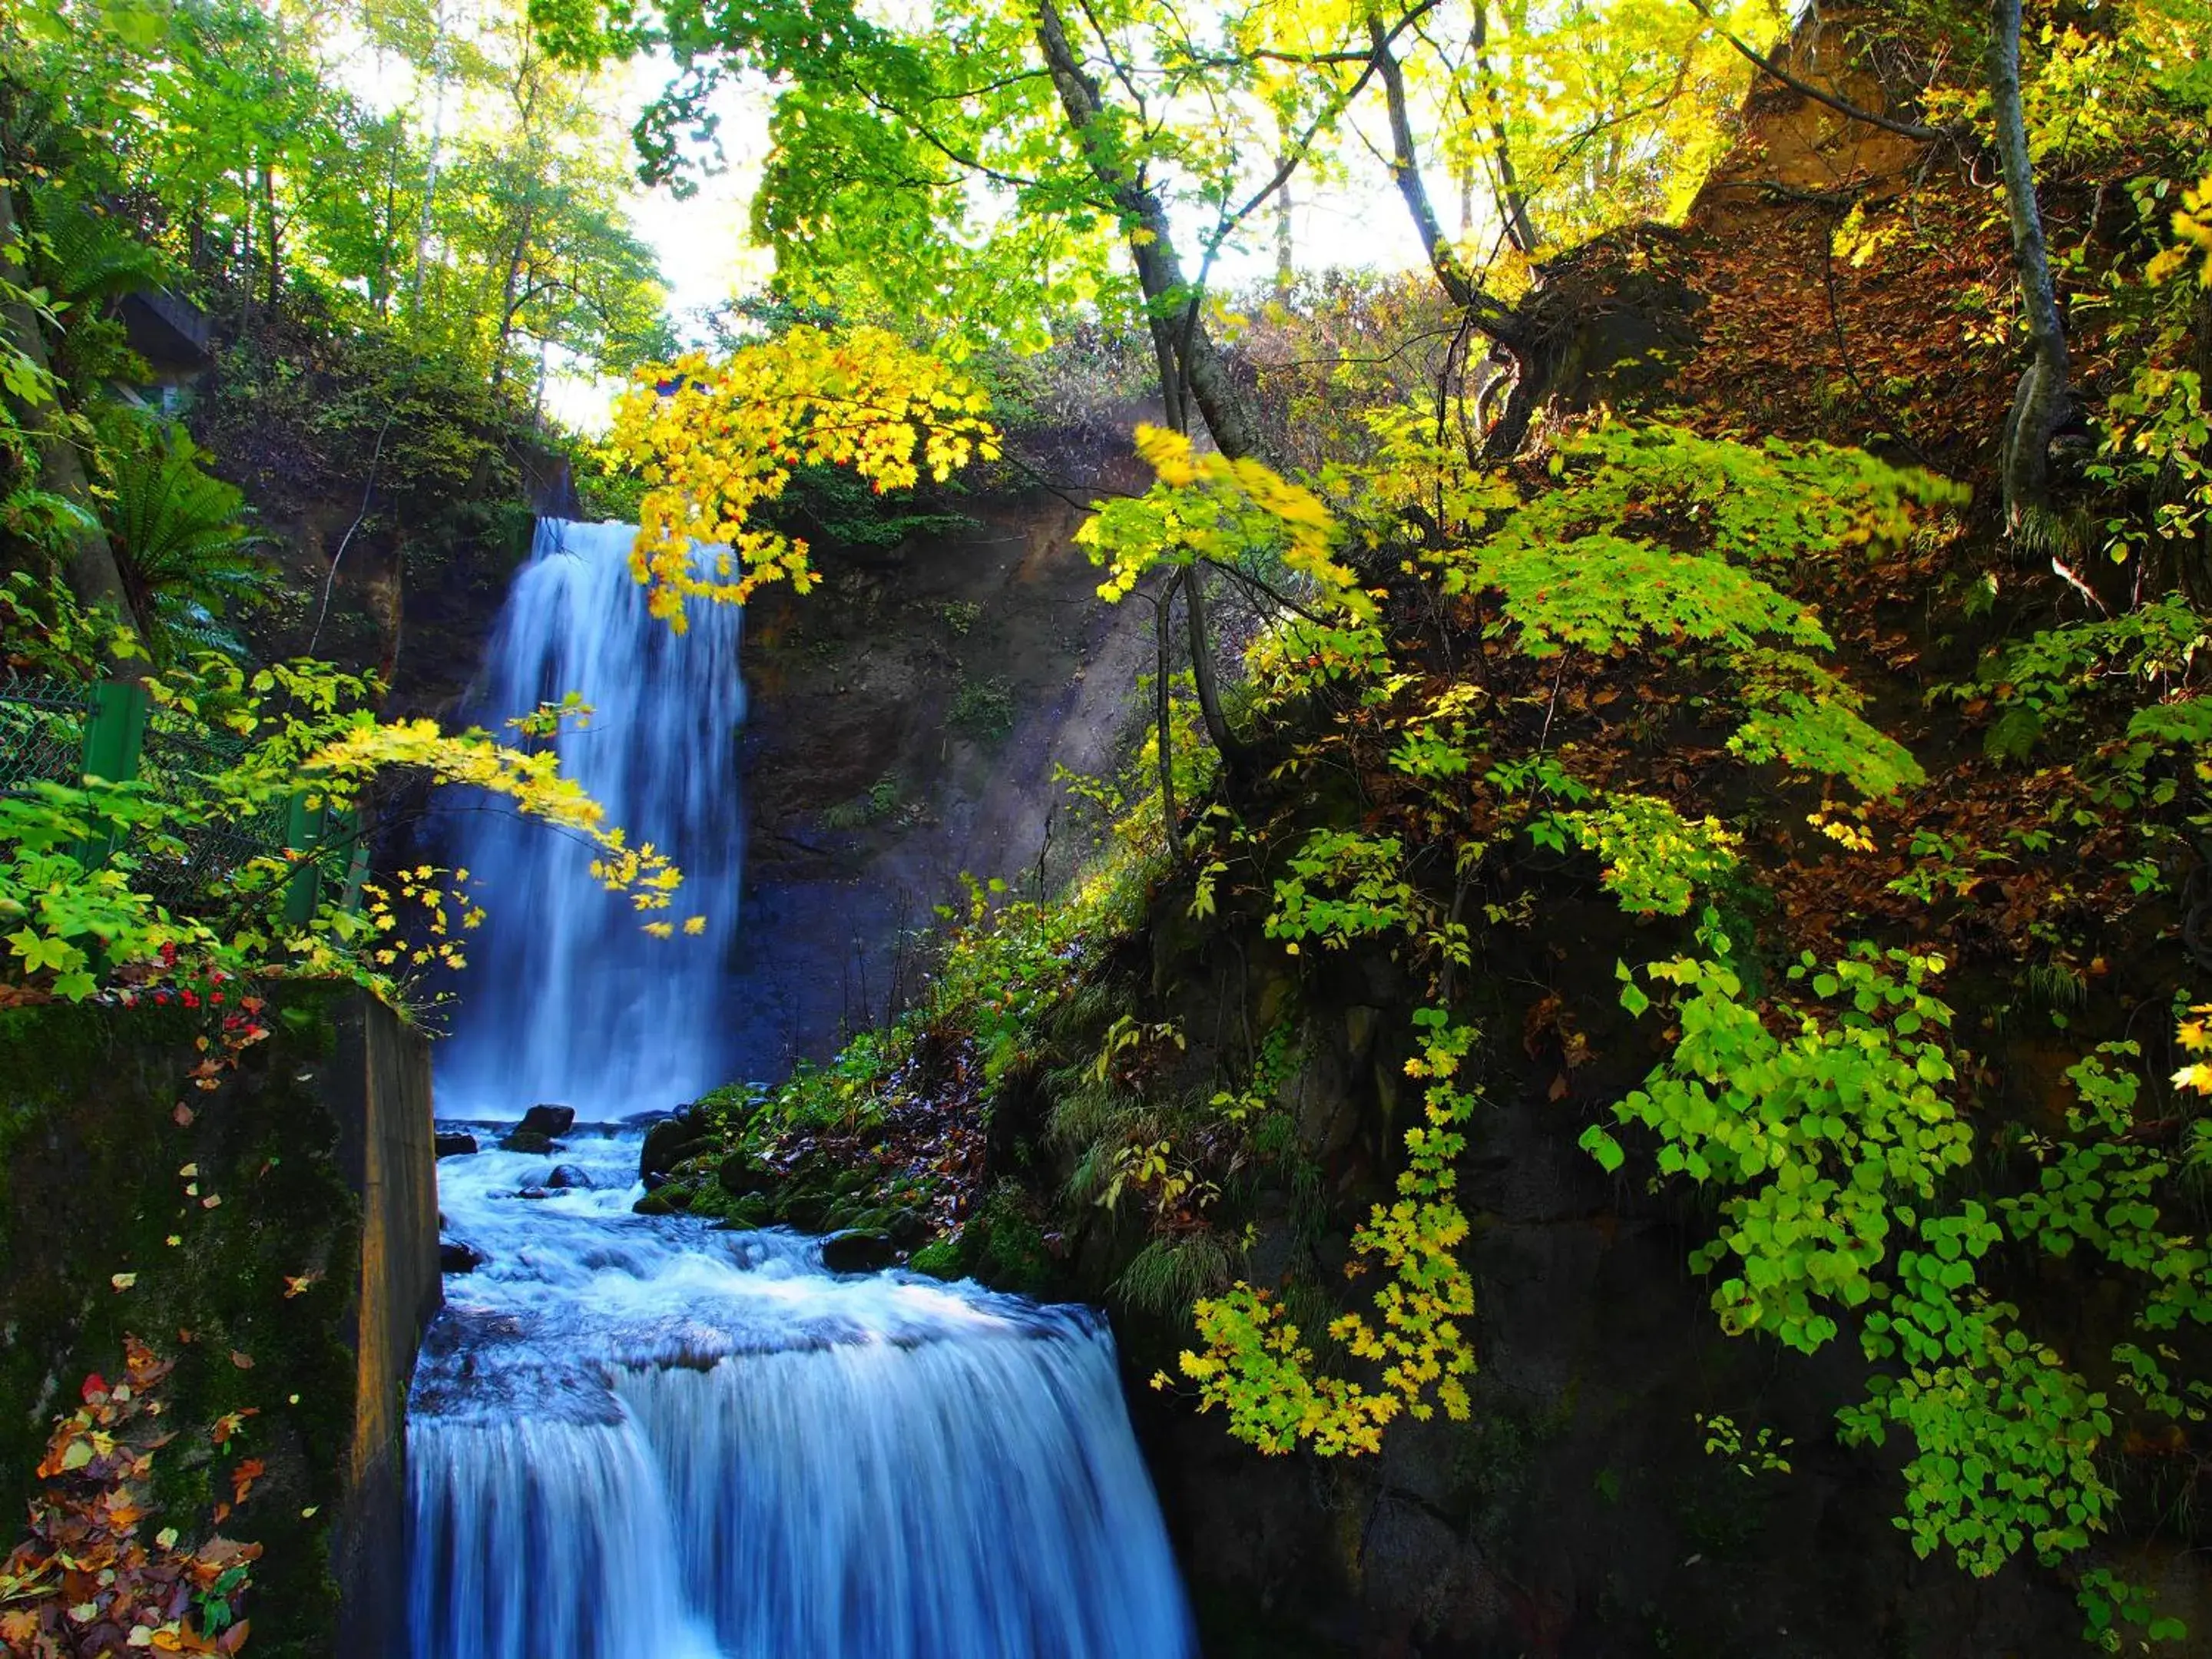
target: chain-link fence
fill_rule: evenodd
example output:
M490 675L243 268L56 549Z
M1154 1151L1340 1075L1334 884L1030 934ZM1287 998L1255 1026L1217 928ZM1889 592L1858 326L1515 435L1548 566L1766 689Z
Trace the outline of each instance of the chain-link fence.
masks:
M200 726L171 711L154 712L143 688L126 684L84 684L11 677L0 679L0 795L27 793L39 781L76 785L88 777L143 783L152 798L172 805L222 799L221 780L237 767L250 748L246 738ZM349 905L355 901L367 862L357 814L331 814L303 780L286 799L235 806L178 826L159 846L142 851L134 884L170 909L219 908L234 878L255 859L279 855L295 868L286 881L286 920L304 924L325 893L342 893ZM89 864L112 857L118 847L111 840L80 846L77 854Z
M251 812L238 811L180 827L181 853L146 858L140 869L140 882L159 902L173 908L187 902L193 895L221 890L238 872L255 858L282 852L287 845L287 805L278 801ZM189 726L171 715L161 714L148 724L137 775L155 798L172 805L191 799L207 800L213 795L212 784L237 765L250 745L242 737Z
M21 793L38 781L75 782L82 776L89 701L87 688L79 683L8 675L0 678L0 794Z

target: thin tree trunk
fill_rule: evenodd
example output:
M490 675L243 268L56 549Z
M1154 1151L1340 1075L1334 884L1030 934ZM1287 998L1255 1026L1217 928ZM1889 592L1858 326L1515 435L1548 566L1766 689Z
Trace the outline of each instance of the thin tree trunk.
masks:
M1559 356L1543 331L1529 320L1528 303L1516 312L1483 289L1443 234L1419 164L1402 71L1378 22L1370 21L1374 60L1384 90L1392 140L1391 164L1394 179L1429 257L1431 270L1449 299L1464 311L1474 329L1486 337L1514 365L1511 389L1503 413L1489 430L1482 451L1486 462L1511 459L1525 439L1536 411L1549 393Z
M1273 204L1275 256L1274 289L1279 297L1287 296L1293 284L1295 272L1294 247L1293 200L1290 180L1294 136L1288 123L1279 114L1277 118L1279 141L1284 150L1277 163L1283 179L1276 191Z
M258 256L256 215L257 197L254 186L254 170L249 163L245 173L241 190L242 210L240 260L241 329L250 332L253 320L255 286L253 266Z
M1251 456L1261 447L1256 416L1247 392L1231 379L1183 276L1167 213L1157 192L1115 153L1101 125L1106 112L1099 85L1085 70L1067 38L1056 0L1039 0L1036 36L1073 132L1095 176L1131 224L1128 240L1161 363L1164 397L1171 421L1186 420L1194 404L1220 453L1232 459ZM1214 676L1201 582L1194 568L1182 582L1194 685L1205 722L1221 758L1224 782L1233 788L1247 761L1247 750L1229 730Z
M1477 0L1473 28L1474 58L1488 101L1499 199L1506 233L1517 251L1525 256L1533 255L1538 245L1538 239L1513 160L1503 103L1487 58L1488 6Z
M1127 220L1129 248L1150 314L1160 319L1187 319L1187 325L1178 328L1175 355L1179 377L1221 453L1234 459L1253 454L1260 447L1258 423L1247 394L1235 384L1204 321L1190 313L1191 299L1164 204L1142 176L1122 160L1101 123L1106 112L1098 82L1085 71L1066 34L1056 0L1039 0L1036 35L1073 133L1094 175Z
M1992 0L1985 65L1992 100L2007 207L2033 357L2020 382L2004 433L2001 469L2007 523L2016 529L2027 512L2047 502L2048 446L2069 408L2068 351L2045 238L2023 113L2020 67L2021 0Z
M74 598L88 610L104 611L119 621L136 623L136 614L111 543L96 518L82 460L63 423L60 404L31 407L10 399L18 422L34 435L44 486L84 512L86 522L74 532L62 572ZM0 327L40 373L49 373L52 364L36 312L29 303L10 298L0 311ZM0 183L0 280L18 289L29 288L10 191Z
M435 27L429 56L433 81L433 113L425 163L422 203L419 218L408 310L410 321L419 316L439 175L447 83L445 62L446 9L442 3L437 7Z
M517 294L527 256L534 217L534 204L526 201L523 208L521 223L507 265L501 295L501 320L490 382L495 386L503 383L514 322L519 306Z
M1188 433L1188 411L1183 392L1182 378L1176 357L1172 323L1163 317L1148 317L1148 325L1155 351L1157 369L1161 387L1164 422L1171 431Z
M282 277L282 228L276 200L275 167L270 165L262 169L263 192L267 227L269 253L268 310L273 319L280 311Z
M1379 78L1382 81L1392 138L1392 178L1412 217L1435 276L1452 303L1469 313L1477 330L1508 346L1517 345L1522 333L1510 309L1480 286L1442 230L1418 161L1402 70L1379 20L1370 19L1369 30Z
M1202 567L1194 563L1188 569L1183 585L1188 637L1197 699L1210 737L1221 757L1227 780L1232 783L1242 777L1248 766L1249 750L1229 727L1220 701L1209 634L1207 608L1204 594Z
M1186 571L1170 577L1155 600L1157 666L1155 693L1158 776L1165 845L1178 866L1185 860L1174 781L1171 712L1171 613L1176 585L1191 573Z

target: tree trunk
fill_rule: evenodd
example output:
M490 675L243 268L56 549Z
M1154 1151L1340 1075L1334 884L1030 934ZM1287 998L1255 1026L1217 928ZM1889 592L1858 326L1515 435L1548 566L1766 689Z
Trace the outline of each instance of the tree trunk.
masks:
M422 208L417 228L413 271L408 304L410 322L419 316L439 175L447 82L444 57L446 23L445 7L440 4L429 55L433 85L433 112L426 155Z
M1188 638L1198 701L1208 733L1223 763L1225 781L1233 787L1249 769L1249 754L1246 745L1231 731L1220 700L1208 624L1208 611L1204 592L1204 567L1195 562L1187 569L1183 584Z
M1190 574L1187 571L1170 577L1157 597L1155 618L1157 665L1155 694L1156 745L1165 846L1178 866L1185 860L1174 783L1171 711L1171 614L1176 583Z
M273 319L280 310L282 270L282 229L276 201L275 169L273 166L264 167L262 173L264 201L267 226L270 264L267 301L270 315Z
M1512 349L1518 348L1522 331L1511 311L1479 284L1443 231L1420 170L1413 139L1403 74L1380 21L1370 18L1369 27L1376 68L1383 84L1392 141L1392 179L1407 206L1437 280L1452 303L1468 313L1475 327L1487 337Z
M1085 71L1066 35L1055 0L1039 0L1037 38L1074 137L1094 174L1130 224L1128 240L1161 364L1164 397L1171 422L1187 422L1190 405L1195 406L1220 453L1233 460L1252 455L1261 448L1258 422L1249 397L1231 379L1185 281L1165 209L1157 192L1116 156L1101 125L1107 116L1098 83ZM1221 758L1224 785L1234 790L1248 762L1248 751L1229 730L1214 675L1201 581L1195 568L1187 571L1182 585L1194 685L1205 722Z
M1369 27L1375 64L1384 90L1392 142L1392 175L1429 258L1431 270L1448 297L1514 366L1511 390L1502 414L1486 438L1482 458L1490 464L1509 459L1520 449L1538 409L1548 395L1558 366L1559 349L1534 319L1534 305L1541 289L1533 290L1519 309L1510 307L1480 286L1443 233L1418 161L1402 70L1379 22L1370 20Z
M507 264L501 295L501 319L490 379L495 388L503 384L507 369L507 357L512 341L514 320L519 308L517 295L528 252L534 217L534 204L526 202L518 234Z
M1248 396L1234 383L1203 320L1194 311L1164 204L1138 169L1132 170L1118 155L1101 123L1107 116L1098 82L1085 72L1066 33L1056 0L1039 0L1036 34L1070 127L1092 173L1126 219L1130 251L1151 318L1170 322L1176 378L1194 404L1220 452L1234 459L1255 453L1260 446L1257 422Z
M245 170L241 185L242 211L239 252L241 267L240 279L241 330L250 333L253 322L256 289L253 269L258 255L256 214L257 200L254 170L249 162Z
M2015 259L2033 356L2018 386L2002 442L2001 472L2007 524L2016 530L2028 511L2046 504L2049 443L2069 409L2068 351L2048 257L2023 115L2020 69L2021 0L1992 0L1985 65L1996 119L1997 143Z
M1483 0L1476 0L1471 43L1474 62L1488 100L1499 201L1506 234L1516 250L1525 257L1533 255L1539 242L1513 159L1504 106L1487 58L1488 6Z
M64 577L76 601L88 611L104 611L118 620L136 624L136 616L111 544L95 515L81 458L62 422L60 405L29 407L10 400L16 419L35 438L43 485L87 514L88 524L75 533L64 566ZM50 371L50 358L36 312L28 302L10 299L0 311L0 327L40 372ZM29 288L28 274L22 258L11 192L0 183L0 280L18 289Z

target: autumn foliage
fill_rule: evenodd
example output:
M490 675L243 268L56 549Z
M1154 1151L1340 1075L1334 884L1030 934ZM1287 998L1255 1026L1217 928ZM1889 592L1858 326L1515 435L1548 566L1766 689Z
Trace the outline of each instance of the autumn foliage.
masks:
M882 330L861 326L833 334L804 325L714 362L700 352L638 371L632 388L617 404L609 450L618 463L641 470L647 483L632 558L633 574L648 589L649 609L682 633L687 598L743 604L763 585L786 579L802 595L817 583L806 543L755 520L756 510L781 496L796 466L827 464L848 468L880 491L914 485L925 468L939 483L976 455L988 459L999 453L984 396L948 364Z
M250 1627L240 1611L260 1546L212 1534L190 1545L173 1525L144 1535L154 1512L151 1493L155 1455L178 1438L164 1421L163 1385L173 1366L135 1338L126 1338L126 1374L113 1383L95 1373L82 1383L81 1407L58 1423L37 1474L46 1485L31 1506L27 1535L0 1568L0 1650L22 1659L72 1659L127 1652L234 1654L245 1645ZM232 1502L217 1507L217 1522L246 1498L263 1471L259 1460L246 1458L229 1471ZM238 1418L219 1422L211 1437L219 1451L236 1432Z

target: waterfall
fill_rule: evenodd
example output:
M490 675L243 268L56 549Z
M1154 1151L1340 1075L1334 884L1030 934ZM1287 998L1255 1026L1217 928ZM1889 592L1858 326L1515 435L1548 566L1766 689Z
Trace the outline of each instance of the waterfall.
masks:
M1195 1639L1154 1495L1126 1418L1111 1334L1098 1316L904 1273L830 1274L816 1241L778 1230L732 1232L685 1216L636 1216L639 1129L578 1127L554 1157L492 1150L441 1162L443 1224L482 1255L476 1270L448 1275L446 1305L428 1333L409 1401L411 1646L420 1659L1188 1659ZM443 1118L558 1100L611 1119L686 1097L714 1077L720 956L657 951L555 848L529 847L526 829L487 816L465 837L490 905L496 888L517 910L474 963L439 1083ZM563 740L563 757L623 821L642 824L681 861L726 941L737 897L736 622L699 614L680 640L646 617L626 570L627 529L554 525L543 532L495 635L487 719L577 690L600 711L587 732Z
M674 1106L721 1082L719 994L738 908L743 826L738 744L745 705L738 659L741 613L734 605L695 605L682 637L647 615L644 591L629 572L632 526L544 520L500 617L472 721L500 734L508 720L574 691L593 711L586 725L568 724L556 742L561 762L638 845L649 842L677 861L685 878L669 916L705 915L707 933L659 939L644 933L641 916L589 879L586 847L471 792L450 791L451 863L468 871L488 920L468 943L465 1016L441 1049L437 1081L441 1109L456 1117L507 1119L541 1102L571 1105L587 1121Z

